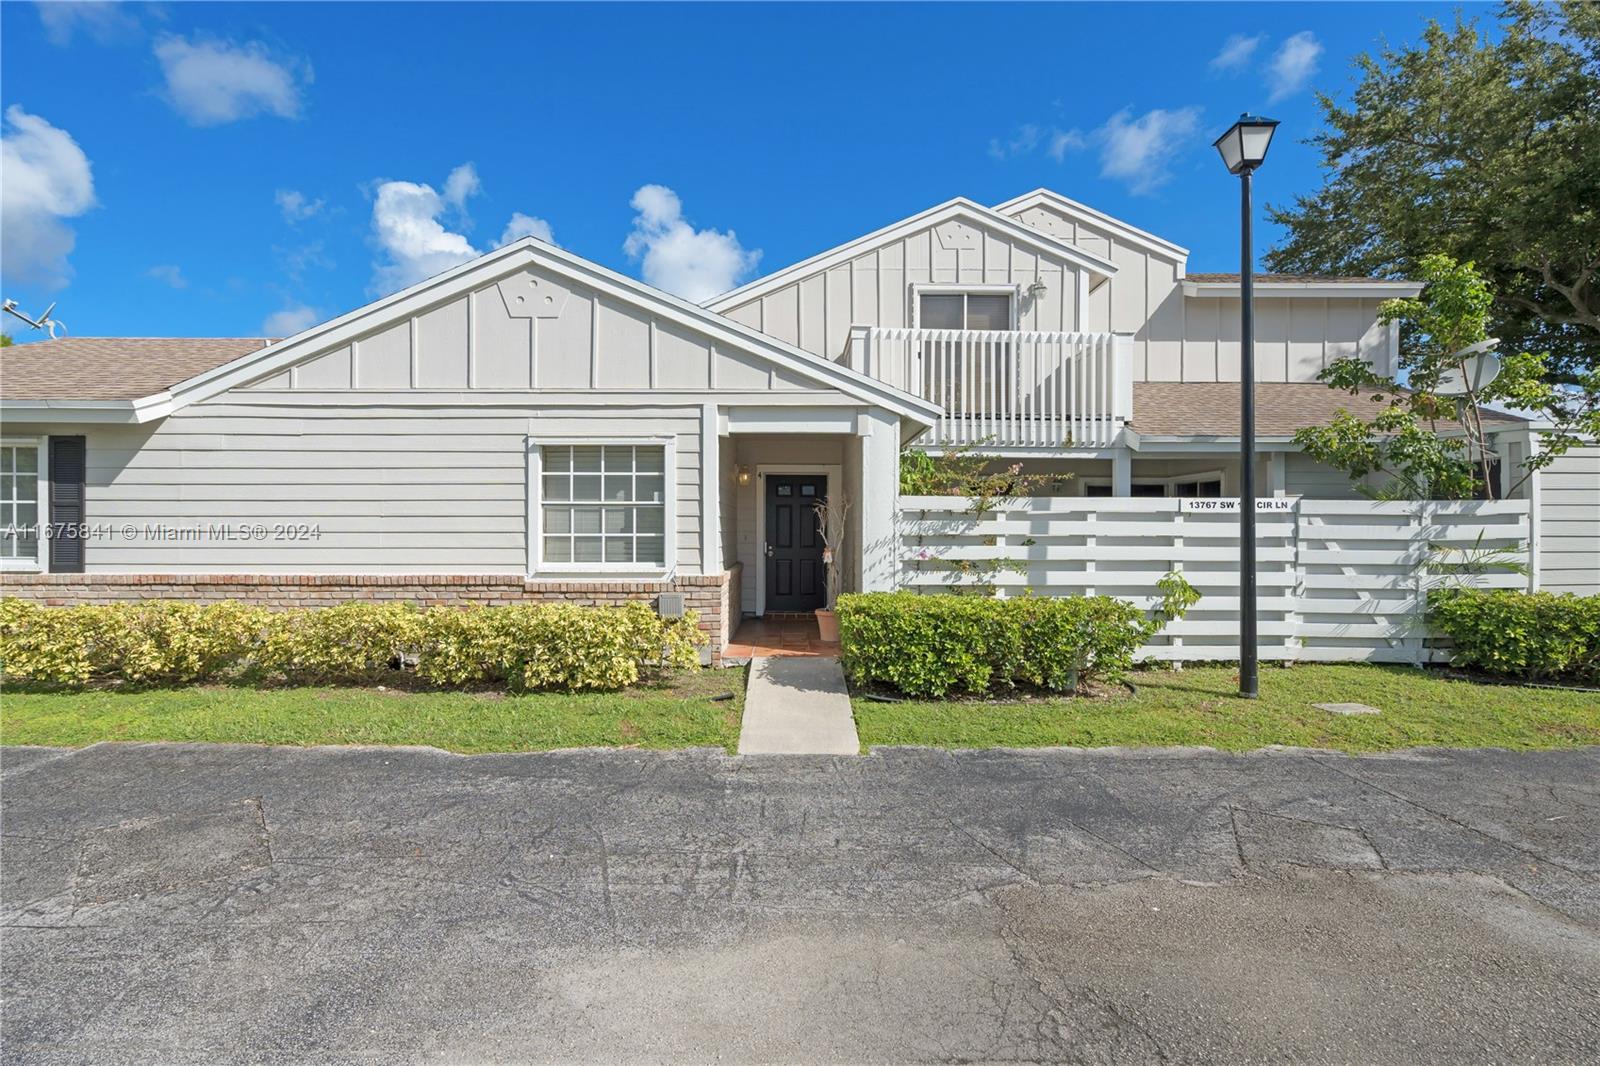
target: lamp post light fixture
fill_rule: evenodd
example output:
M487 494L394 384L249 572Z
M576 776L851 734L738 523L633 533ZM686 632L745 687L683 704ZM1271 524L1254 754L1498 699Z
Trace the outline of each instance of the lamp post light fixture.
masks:
M1253 700L1259 695L1255 528L1256 524L1255 473L1254 362L1252 210L1252 172L1263 163L1278 121L1245 114L1214 143L1230 174L1238 175L1241 181L1241 330L1240 334L1241 414L1240 521L1240 656L1239 695Z

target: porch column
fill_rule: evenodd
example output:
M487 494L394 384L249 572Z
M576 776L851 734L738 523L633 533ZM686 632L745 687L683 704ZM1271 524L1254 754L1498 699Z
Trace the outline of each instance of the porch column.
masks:
M899 419L893 414L874 407L861 414L857 422L861 445L861 474L860 497L851 504L860 513L861 592L893 591L897 586L899 555L897 529L899 485Z
M1126 448L1118 448L1112 454L1112 495L1116 497L1131 497L1131 467L1132 457L1131 450Z
M703 575L714 575L722 573L720 496L722 471L720 455L719 412L716 403L702 405L700 441L700 543Z

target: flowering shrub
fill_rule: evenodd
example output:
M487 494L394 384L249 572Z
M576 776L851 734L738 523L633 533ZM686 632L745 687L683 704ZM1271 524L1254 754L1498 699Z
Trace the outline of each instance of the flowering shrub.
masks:
M704 641L692 617L663 620L645 603L593 608L566 604L420 609L401 603L351 603L328 608L275 611L229 602L201 605L167 601L53 608L15 599L0 600L0 676L6 680L77 686L102 678L141 684L247 679L296 683L365 683L387 677L414 663L419 678L440 686L503 684L513 689L619 689L667 671L697 664L696 646Z

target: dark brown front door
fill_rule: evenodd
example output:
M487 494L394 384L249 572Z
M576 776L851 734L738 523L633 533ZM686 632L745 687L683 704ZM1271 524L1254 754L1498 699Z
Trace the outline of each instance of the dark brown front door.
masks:
M814 505L825 497L827 489L826 475L767 475L766 480L766 611L810 611L822 607L825 601L823 546Z

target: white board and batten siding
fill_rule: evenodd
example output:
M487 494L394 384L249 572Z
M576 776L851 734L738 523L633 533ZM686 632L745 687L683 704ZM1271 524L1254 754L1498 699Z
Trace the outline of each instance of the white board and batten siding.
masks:
M697 574L704 564L701 530L702 448L715 448L715 404L824 406L861 403L841 392L652 316L648 309L611 302L551 272L530 268L516 271L397 321L374 321L372 331L143 426L88 427L87 507L89 523L138 527L266 526L265 538L179 540L112 534L87 543L90 572L191 573L522 573L528 569L528 449L530 440L673 441L674 570ZM277 527L314 527L311 539L274 537Z
M1540 518L1540 587L1549 591L1593 595L1600 591L1600 443L1574 447L1538 474L1538 503Z
M993 585L997 594L1111 595L1151 609L1161 597L1155 583L1168 572L1178 571L1203 594L1184 619L1168 625L1141 653L1148 658L1187 661L1238 659L1238 514L1190 510L1197 501L1127 498L1030 498L1011 501L981 516L970 515L966 499L946 497L906 497L901 500L902 587L926 593L949 592L953 586ZM1277 503L1290 509L1257 515L1259 653L1265 659L1421 662L1440 657L1442 651L1428 639L1422 617L1427 591L1441 579L1428 568L1432 545L1475 548L1512 550L1527 555L1529 501L1432 503L1302 499ZM1472 578L1480 587L1525 588L1526 576L1504 569Z
M1066 257L1054 257L1005 235L1000 229L961 219L948 219L912 233L897 236L846 261L798 277L763 294L718 309L729 318L828 359L835 359L846 350L851 325L907 328L915 325L912 295L915 285L971 285L1008 286L1023 294L1036 280L1045 282L1044 294L1037 299L1023 298L1018 309L1017 328L1033 331L1065 332L1105 328L1078 322L1079 267Z
M1115 263L1118 271L1108 282L1088 293L1083 329L1128 334L1133 336L1133 372L1135 381L1239 381L1240 372L1240 300L1236 297L1185 296L1186 251L1122 225L1103 224L1084 211L1027 198L1001 210L1025 225ZM1378 298L1273 297L1258 291L1256 302L1256 377L1261 382L1314 382L1319 371L1335 358L1360 355L1386 374L1391 364L1390 331L1377 321Z

